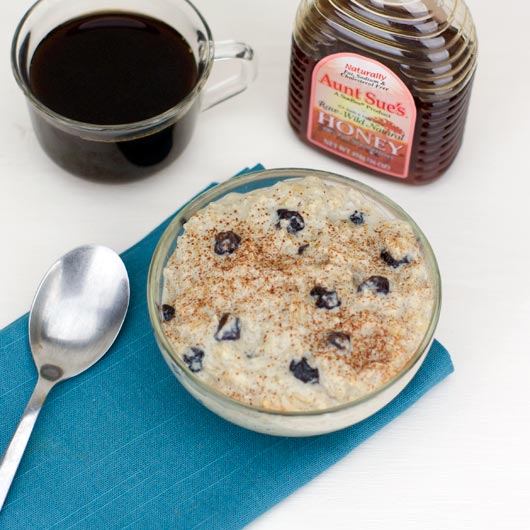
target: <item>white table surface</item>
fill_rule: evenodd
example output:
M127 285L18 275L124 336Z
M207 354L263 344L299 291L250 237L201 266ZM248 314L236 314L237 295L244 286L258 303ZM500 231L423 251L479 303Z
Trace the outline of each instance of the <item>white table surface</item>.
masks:
M209 182L225 179L244 167L261 161L266 167L310 167L338 172L365 182L393 198L414 217L431 241L439 260L443 278L444 300L437 336L451 352L457 370L412 408L333 467L250 525L253 530L276 529L304 530L322 528L341 529L472 530L530 528L530 238L528 234L530 130L529 3L516 0L499 2L469 1L480 36L480 58L463 149L451 169L438 182L415 188L370 176L308 148L295 137L285 120L290 38L297 0L196 0L217 39L234 38L252 43L259 58L259 78L247 92L203 114L191 144L178 162L149 179L125 185L96 184L72 176L55 166L42 152L33 133L23 97L12 77L8 52L15 25L32 1L3 2L0 23L0 99L2 123L0 130L0 329L28 309L39 280L54 260L68 250L82 243L101 243L123 252Z

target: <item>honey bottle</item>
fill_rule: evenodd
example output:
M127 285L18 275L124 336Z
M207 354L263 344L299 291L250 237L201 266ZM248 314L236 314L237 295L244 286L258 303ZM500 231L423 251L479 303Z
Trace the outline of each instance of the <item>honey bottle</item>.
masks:
M469 10L462 0L302 0L298 9L292 43L288 114L290 124L303 141L377 174L415 184L427 183L443 174L454 160L461 146L477 58L477 41L475 29Z

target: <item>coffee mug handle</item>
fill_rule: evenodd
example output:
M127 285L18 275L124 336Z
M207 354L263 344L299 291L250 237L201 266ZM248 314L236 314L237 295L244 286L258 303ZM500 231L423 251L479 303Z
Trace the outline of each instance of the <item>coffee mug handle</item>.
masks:
M202 95L201 111L207 110L216 105L246 90L255 78L257 73L256 62L253 50L248 44L231 40L215 42L214 61L237 60L240 64L240 71L236 74L211 86L206 87Z

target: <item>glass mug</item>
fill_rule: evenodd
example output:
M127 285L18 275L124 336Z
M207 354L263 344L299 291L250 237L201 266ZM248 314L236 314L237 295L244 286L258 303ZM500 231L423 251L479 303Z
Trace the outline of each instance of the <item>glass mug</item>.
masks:
M255 77L256 71L253 50L247 44L234 41L225 41L214 43L210 29L199 11L188 0L54 0L39 0L24 16L15 32L12 48L12 66L16 80L26 97L35 133L45 152L59 165L74 174L96 180L129 180L146 176L168 165L180 155L191 138L198 114L245 90ZM191 47L198 69L197 81L189 93L177 104L163 113L135 123L108 125L99 125L73 120L59 114L43 104L33 93L30 86L30 70L32 57L37 47L52 30L69 21L85 16L106 12L119 12L142 15L162 21L180 33ZM239 72L211 86L206 84L214 62L223 60L237 60L240 64Z

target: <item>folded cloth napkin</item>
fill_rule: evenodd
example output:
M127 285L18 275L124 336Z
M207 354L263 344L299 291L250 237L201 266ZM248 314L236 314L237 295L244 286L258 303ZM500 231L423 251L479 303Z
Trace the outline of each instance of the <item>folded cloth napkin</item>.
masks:
M449 354L438 342L434 343L422 367L407 388L384 409L361 423L336 433L309 438L281 438L258 434L235 426L212 414L193 399L178 383L162 359L152 334L145 297L147 272L156 243L167 225L169 219L122 255L131 281L131 304L121 334L108 354L86 373L56 386L45 404L0 517L0 529L136 529L140 530L173 529L239 529L346 455L354 448L397 416L453 370ZM28 344L27 328L28 318L27 314L0 331L0 454L6 447L35 384L36 374Z

